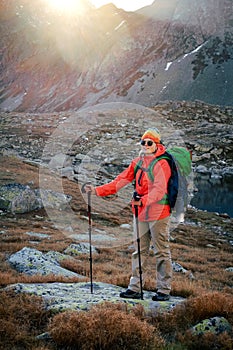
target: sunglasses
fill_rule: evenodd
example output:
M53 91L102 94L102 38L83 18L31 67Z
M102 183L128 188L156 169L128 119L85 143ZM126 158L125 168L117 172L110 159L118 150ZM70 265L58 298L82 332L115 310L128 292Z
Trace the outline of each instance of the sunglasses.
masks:
M141 140L141 145L144 146L146 145L150 147L154 144L154 142L150 140L149 141Z

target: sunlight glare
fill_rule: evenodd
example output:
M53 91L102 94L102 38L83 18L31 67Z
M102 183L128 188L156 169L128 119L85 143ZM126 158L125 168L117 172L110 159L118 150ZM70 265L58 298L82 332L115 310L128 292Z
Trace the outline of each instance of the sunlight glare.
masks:
M81 5L78 0L47 0L50 6L54 8L56 10L63 12L67 12L72 13L74 10L78 10L81 6Z

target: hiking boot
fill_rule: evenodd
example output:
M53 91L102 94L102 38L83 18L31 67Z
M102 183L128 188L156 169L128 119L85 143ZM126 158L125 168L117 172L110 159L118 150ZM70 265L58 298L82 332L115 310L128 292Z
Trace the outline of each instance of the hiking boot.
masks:
M133 290L128 289L125 291L120 293L120 297L123 298L139 299L141 298L141 293L132 291Z
M157 292L152 298L153 301L165 301L169 300L170 296L169 294L161 293L162 292Z

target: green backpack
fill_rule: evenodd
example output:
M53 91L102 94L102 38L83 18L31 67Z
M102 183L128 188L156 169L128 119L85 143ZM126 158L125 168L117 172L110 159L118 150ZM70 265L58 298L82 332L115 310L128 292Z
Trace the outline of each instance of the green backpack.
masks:
M175 146L171 147L173 148L167 149L167 151L170 155L171 154L175 161L179 172L182 176L189 176L192 170L192 159L191 154L185 147Z
M156 158L150 163L148 168L146 169L142 167L142 159L137 163L134 170L134 176L136 179L136 174L139 169L143 171L147 172L149 178L153 183L154 179L153 169L156 163L161 159L166 159L170 167L171 171L171 176L168 182L168 194L157 203L164 204L168 204L172 210L175 206L176 201L179 189L179 184L181 180L180 177L186 177L191 173L192 169L192 161L190 152L184 147L174 146L166 151L164 154ZM138 182L140 182L140 175Z

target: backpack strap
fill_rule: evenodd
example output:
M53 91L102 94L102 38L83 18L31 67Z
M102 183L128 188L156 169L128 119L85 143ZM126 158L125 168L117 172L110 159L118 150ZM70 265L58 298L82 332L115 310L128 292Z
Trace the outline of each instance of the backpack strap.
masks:
M147 173L149 178L152 183L154 182L154 175L153 170L155 165L158 161L162 159L166 159L171 167L171 158L165 152L164 154L152 160L147 168L142 167L142 163L143 163L142 159L139 160L135 167L134 172L134 177L136 178L137 171L141 169L141 173L138 180L139 186L140 184L141 177L142 175L144 170ZM166 205L168 204L169 206L168 194L165 194L162 199L157 202L159 204Z
M134 169L134 178L136 178L136 174L139 169L141 169L142 164L143 162L141 158L136 165Z
M158 161L162 159L166 159L168 162L170 166L170 162L171 160L169 156L169 155L166 154L166 151L164 154L152 160L148 167L148 174L149 178L153 183L154 179L154 176L153 169L155 165Z
M136 175L139 169L140 170L145 171L148 175L148 176L152 183L153 181L154 183L154 175L153 170L155 165L158 161L162 159L166 159L171 167L171 156L170 156L165 152L164 154L152 160L147 168L142 167L143 160L141 159L139 160L134 169L134 178L136 178Z

